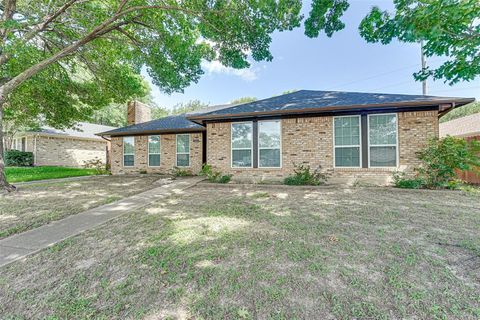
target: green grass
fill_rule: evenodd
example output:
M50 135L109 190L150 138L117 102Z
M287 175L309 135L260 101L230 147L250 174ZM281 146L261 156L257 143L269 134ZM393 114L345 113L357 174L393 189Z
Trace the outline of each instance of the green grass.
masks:
M22 182L40 180L61 178L94 175L98 174L95 169L73 168L50 166L41 166L37 167L6 167L6 174L8 182L12 183L17 182Z

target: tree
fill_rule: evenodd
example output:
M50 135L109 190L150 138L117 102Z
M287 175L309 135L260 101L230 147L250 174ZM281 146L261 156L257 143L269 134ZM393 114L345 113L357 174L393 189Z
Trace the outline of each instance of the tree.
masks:
M436 69L427 68L414 74L416 80L423 80L429 77L436 79L443 79L451 85L461 81L469 81L480 75L480 25L477 21L480 17L480 6L478 0L438 0L434 1L422 0L394 0L395 13L384 11L377 7L373 7L371 11L362 21L359 28L361 36L368 42L379 42L383 44L388 44L394 39L408 43L424 42L423 48L426 56L444 56L448 59Z
M183 103L178 103L174 105L172 109L171 114L181 114L196 111L209 106L208 105L207 103L204 103L199 100L190 100L190 101Z
M74 115L80 117L83 113L82 107L89 106L93 100L99 105L107 105L113 101L121 103L130 96L141 92L142 82L134 76L140 74L140 69L145 66L154 83L167 93L181 91L192 82L197 82L202 73L201 60L217 60L227 67L244 68L249 66L247 59L248 53L256 61L269 61L273 58L269 48L272 32L291 30L299 26L303 17L301 13L302 2L298 0L256 1L201 1L95 0L3 0L0 9L0 136L3 132L1 125L5 109L12 105L12 96L18 96L21 90L26 90L29 98L36 96L46 104L34 103L25 107L26 112L36 112L43 115L47 121L59 126L67 126ZM344 0L313 0L311 13L305 25L308 36L317 36L320 30L326 30L328 35L343 27L338 21ZM0 186L5 190L13 190L5 180L3 156L0 154ZM86 108L85 117L92 116L92 108ZM37 86L43 90L35 94Z
M258 99L255 97L250 97L246 96L248 97L241 97L233 100L229 103L234 105L237 104L242 104L256 101Z
M468 104L458 108L456 108L448 113L440 119L440 122L446 122L455 119L463 117L477 113L480 113L480 102L474 102L469 104Z

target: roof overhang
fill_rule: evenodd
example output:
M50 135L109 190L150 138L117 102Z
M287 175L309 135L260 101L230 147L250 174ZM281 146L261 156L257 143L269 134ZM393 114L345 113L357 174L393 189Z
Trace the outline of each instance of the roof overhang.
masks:
M206 130L205 128L187 128L183 129L173 129L151 130L141 130L124 132L116 133L112 133L109 131L101 133L97 133L96 135L101 137L106 136L114 137L123 136L136 136L140 135L163 134L168 134L187 133L191 133L202 132Z
M188 116L187 119L193 122L200 124L211 121L229 120L262 117L273 117L290 116L295 115L299 116L303 115L322 114L331 114L345 112L365 112L386 109L392 110L409 108L410 109L417 109L428 107L434 107L442 110L439 116L441 116L453 109L475 101L475 98L460 98L456 99L419 101L402 102L383 104L362 104L354 105L332 106L325 106L310 108L267 111L252 112L248 112L232 114L214 114L196 115Z

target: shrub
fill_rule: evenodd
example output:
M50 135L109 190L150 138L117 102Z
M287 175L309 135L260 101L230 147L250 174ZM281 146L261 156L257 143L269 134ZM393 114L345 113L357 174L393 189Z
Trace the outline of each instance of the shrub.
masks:
M205 164L204 164L200 173L201 176L205 176L210 182L221 183L228 183L231 179L232 175L225 175L218 171L214 171L211 165Z
M172 175L174 175L176 177L180 177L193 176L193 173L189 170L187 169L183 169L178 167L174 167L172 170Z
M8 166L18 166L20 167L33 166L34 162L33 152L27 152L15 150L8 150L10 151L6 151L4 156L5 158L5 165Z
M285 178L284 180L284 184L289 185L320 185L325 183L328 179L328 175L321 172L321 166L312 171L310 166L301 164L299 165L294 164L295 169L294 170L294 174Z
M405 172L396 172L393 174L393 178L394 186L399 188L414 189L419 189L424 187L425 183L422 179L416 176L412 177L408 177Z
M98 158L95 158L90 160L84 161L84 168L91 168L95 169L96 173L99 174L106 174L109 172L106 164L104 164L102 160Z
M432 139L424 150L418 153L418 157L421 161L421 166L415 169L416 175L411 177L404 174L394 173L393 177L395 186L406 188L427 188L431 189L448 188L458 188L458 182L455 182L456 178L456 170L465 171L469 170L478 171L480 164L480 159L478 155L480 151L480 143L476 141L467 141L463 139L448 136L442 139Z
M448 187L448 182L456 178L456 174L455 170L465 171L470 170L477 170L480 165L480 159L478 155L480 151L480 143L476 141L469 142L464 139L448 136L442 139L435 139L431 140L426 148L417 155L423 164L416 170L425 181L425 187L433 189Z

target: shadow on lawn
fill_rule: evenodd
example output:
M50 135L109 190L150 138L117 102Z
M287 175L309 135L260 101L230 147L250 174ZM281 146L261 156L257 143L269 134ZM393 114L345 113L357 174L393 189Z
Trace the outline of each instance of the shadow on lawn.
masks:
M368 203L361 191L351 191L352 198L335 199L335 194L241 191L221 192L207 199L199 190L192 190L188 195L152 205L143 211L120 219L108 227L92 232L88 236L37 255L23 265L12 266L4 280L11 284L6 297L0 299L4 314L40 317L52 316L60 318L168 318L245 319L266 318L286 319L299 318L443 318L473 318L480 313L478 302L478 286L471 285L471 273L458 274L448 260L452 253L434 244L445 237L443 231L436 233L446 215L440 214L436 223L427 217L418 217L400 206L404 198L391 198L390 207L384 205L383 194ZM466 243L464 247L479 248L474 243ZM456 219L467 219L458 215Z

